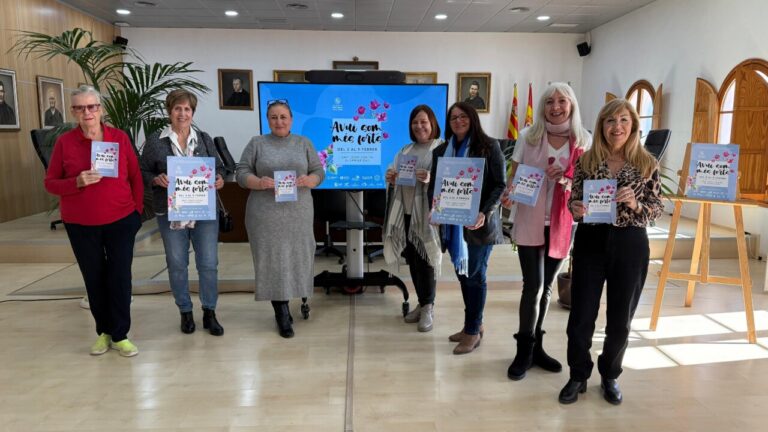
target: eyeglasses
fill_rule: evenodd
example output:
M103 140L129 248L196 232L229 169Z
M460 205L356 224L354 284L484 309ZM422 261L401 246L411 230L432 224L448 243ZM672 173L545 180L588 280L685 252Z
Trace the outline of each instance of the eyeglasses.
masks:
M470 117L464 114L459 114L461 115L452 116L449 118L450 122L454 122L462 120L466 120Z
M288 101L287 99L273 99L275 100L271 100L267 101L267 108L271 107L273 105L277 104L281 104L287 106L289 106Z
M86 105L75 105L71 106L71 108L74 112L78 113L82 113L87 109L88 112L96 112L101 106L101 104L90 104Z

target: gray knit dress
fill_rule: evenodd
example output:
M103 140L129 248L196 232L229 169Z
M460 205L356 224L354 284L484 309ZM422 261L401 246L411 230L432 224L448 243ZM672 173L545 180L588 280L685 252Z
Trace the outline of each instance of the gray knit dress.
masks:
M298 188L298 202L275 202L274 190L251 190L246 206L245 223L253 258L255 274L255 300L285 301L293 298L310 297L313 291L313 275L314 253L316 244L313 231L313 204L310 188ZM236 178L241 187L246 187L246 179L250 175L274 177L274 171L295 170L297 175L316 174L323 181L324 171L316 151L310 140L305 137L291 134L286 137L278 137L270 134L252 138L243 152L240 161L237 165Z

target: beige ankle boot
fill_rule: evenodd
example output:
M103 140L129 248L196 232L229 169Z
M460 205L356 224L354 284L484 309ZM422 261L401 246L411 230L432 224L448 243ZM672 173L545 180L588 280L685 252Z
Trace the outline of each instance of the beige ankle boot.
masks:
M427 304L421 309L421 313L417 329L420 332L430 332L433 328L433 304Z
M453 354L460 355L470 353L476 349L481 344L482 338L480 334L474 335L469 335L465 334L463 338L459 344L453 349Z
M404 320L407 323L415 323L419 322L421 314L422 309L420 305L417 305L416 308L411 311L407 314L405 315Z

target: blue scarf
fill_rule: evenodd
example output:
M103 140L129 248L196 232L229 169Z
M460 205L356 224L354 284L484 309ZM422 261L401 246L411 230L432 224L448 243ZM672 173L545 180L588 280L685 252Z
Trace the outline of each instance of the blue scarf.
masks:
M468 249L463 234L463 226L455 225L443 225L441 232L442 241L446 245L457 274L467 276L468 272ZM465 137L457 149L454 148L455 140L455 136L449 140L444 156L449 157L465 157L469 144L469 136Z

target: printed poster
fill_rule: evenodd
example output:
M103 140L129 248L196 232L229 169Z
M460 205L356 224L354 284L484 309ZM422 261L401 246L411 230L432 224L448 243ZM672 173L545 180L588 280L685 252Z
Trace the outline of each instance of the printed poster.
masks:
M114 142L110 142L92 141L91 150L91 163L92 169L96 170L104 177L118 177L119 173L119 144Z
M167 168L169 180L168 193L168 220L173 221L200 220L215 220L217 215L215 183L216 176L215 171L215 159L211 157L178 157L168 156L167 161Z
M397 164L397 169L398 175L396 179L396 184L406 186L416 186L416 180L415 173L418 160L418 157L409 155L402 154L398 157Z
M735 201L738 178L739 146L735 144L703 144L693 143L691 147L691 158L689 168L689 176L687 180L687 186L686 197L697 198L722 201Z
M275 191L275 202L289 202L298 200L298 196L296 182L297 178L296 171L274 171Z
M510 198L514 201L529 206L535 206L542 186L545 174L544 170L528 165L520 164L517 169L514 182L514 192Z
M615 179L608 179L604 180L584 180L583 200L586 210L583 220L586 223L604 223L613 224L616 220L616 204L615 197L617 189L617 184Z
M437 165L435 189L432 210L432 222L442 224L466 226L471 226L475 224L478 215L483 182L484 158L440 157Z

